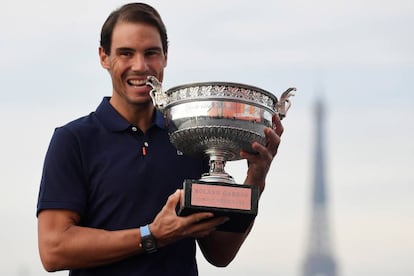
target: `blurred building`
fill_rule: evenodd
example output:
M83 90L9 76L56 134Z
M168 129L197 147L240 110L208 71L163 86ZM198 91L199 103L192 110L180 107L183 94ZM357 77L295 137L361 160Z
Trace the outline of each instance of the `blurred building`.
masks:
M303 276L337 276L337 266L332 247L330 234L328 214L328 200L327 185L325 177L325 160L324 155L325 145L324 140L325 136L324 129L325 110L322 101L318 101L315 106L316 128L315 126L314 169L310 215L310 219L308 237L308 244L306 250L302 273Z

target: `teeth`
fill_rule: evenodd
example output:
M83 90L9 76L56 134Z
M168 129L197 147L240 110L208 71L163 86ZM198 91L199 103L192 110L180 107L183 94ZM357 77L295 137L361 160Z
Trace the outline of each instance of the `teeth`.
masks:
M135 79L127 81L132 85L137 86L145 85L146 84L146 80L140 80Z

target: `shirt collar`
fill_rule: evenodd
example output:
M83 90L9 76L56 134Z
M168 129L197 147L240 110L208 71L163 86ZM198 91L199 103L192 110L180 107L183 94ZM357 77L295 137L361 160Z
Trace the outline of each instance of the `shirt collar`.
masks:
M102 101L96 110L96 115L98 118L104 125L108 130L115 132L121 132L126 130L131 127L131 124L120 115L112 106L109 101L111 97L104 97ZM166 126L163 114L156 109L153 122L153 126L156 126L162 129L166 129Z

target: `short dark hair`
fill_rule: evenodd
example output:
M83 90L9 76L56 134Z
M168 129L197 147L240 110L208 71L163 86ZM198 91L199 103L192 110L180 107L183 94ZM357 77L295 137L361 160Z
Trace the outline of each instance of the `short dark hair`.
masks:
M151 6L147 4L143 3L130 3L122 6L116 10L112 12L103 24L101 32L100 45L103 49L105 53L109 55L111 50L112 34L114 28L118 22L146 23L151 25L157 28L160 34L164 55L168 50L168 40L166 28L163 22L159 13Z

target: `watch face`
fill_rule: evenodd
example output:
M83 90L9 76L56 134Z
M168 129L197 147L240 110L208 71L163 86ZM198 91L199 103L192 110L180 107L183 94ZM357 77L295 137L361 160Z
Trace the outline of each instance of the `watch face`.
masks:
M155 248L155 244L153 240L153 239L147 237L144 242L144 248L147 249L153 249Z
M150 253L156 252L157 250L155 241L153 237L149 235L142 238L142 246L145 252Z

